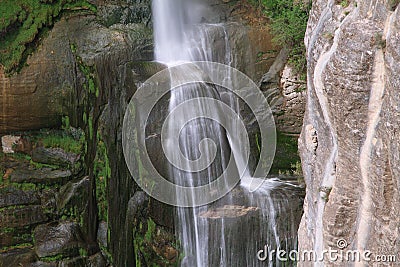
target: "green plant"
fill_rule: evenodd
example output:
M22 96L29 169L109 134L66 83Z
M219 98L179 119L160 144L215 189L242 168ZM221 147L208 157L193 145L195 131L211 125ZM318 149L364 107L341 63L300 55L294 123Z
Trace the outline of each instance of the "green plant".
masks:
M340 5L344 8L348 7L350 3L349 2L348 0L342 0L340 3Z
M375 34L375 38L374 39L375 41L375 45L381 49L385 49L386 47L386 40L384 38L382 33L379 32Z
M271 31L274 36L273 41L278 45L283 45L290 49L288 61L293 66L297 73L301 73L305 71L306 61L304 41L304 37L307 25L309 15L309 11L311 8L311 1L308 2L291 0L249 0L251 4L255 4L263 9L265 13L270 19Z
M298 173L302 173L301 169L300 158L298 152L298 142L296 136L292 136L279 132L277 132L276 152L270 173L273 174L296 175Z
M392 11L394 11L396 9L400 2L400 0L390 0L390 3L389 4Z
M44 136L41 140L42 143L44 147L48 147L59 148L63 149L65 151L75 153L77 154L81 152L83 140L83 137L81 137L81 140L75 140L72 136L62 133L64 134L53 134Z
M65 130L69 130L71 126L70 124L70 120L68 116L63 116L62 119L62 129Z
M85 0L2 0L0 3L0 64L4 66L5 72L9 74L20 70L24 65L27 58L34 50L37 45L40 38L54 23L65 11L87 10L91 12L96 12L96 7Z
M175 236L164 229L163 227L157 226L155 222L150 218L145 219L141 217L141 220L135 228L133 232L134 238L134 247L136 263L136 266L141 266L142 263L147 266L177 266L179 263L180 253L176 260L171 261L164 256L157 248L160 248L160 246L167 245L179 251L179 245L177 244Z

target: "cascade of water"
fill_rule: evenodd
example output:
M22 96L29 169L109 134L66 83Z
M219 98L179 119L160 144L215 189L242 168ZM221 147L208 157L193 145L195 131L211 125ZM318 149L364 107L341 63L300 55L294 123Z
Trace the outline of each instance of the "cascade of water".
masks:
M176 208L176 231L181 243L184 257L180 266L266 266L281 266L278 261L262 262L257 257L257 252L266 245L271 249L292 249L296 247L296 231L300 218L292 208L300 206L289 202L300 200L288 188L293 186L274 179L268 180L258 191L250 193L249 186L250 175L240 143L242 136L238 135L239 131L228 134L217 122L204 118L192 119L196 113L192 106L175 116L173 122L167 126L169 135L177 134L177 127L181 127L179 134L179 144L168 143L166 148L173 155L169 160L173 162L180 161L179 168L171 163L169 168L171 177L176 184L192 187L210 183L224 171L231 152L239 170L245 170L241 184L225 197L209 205L195 208ZM184 61L200 61L217 62L230 65L237 60L231 53L229 37L223 24L202 24L201 4L193 0L153 0L153 16L156 60L171 65ZM185 101L202 97L222 99L238 113L239 109L239 99L232 94L204 82L185 85L171 90L169 108L170 112ZM197 105L200 109L209 110L214 114L221 112L214 106L202 103ZM204 168L193 163L202 156L211 162ZM190 67L183 75L205 75ZM180 78L171 74L171 83ZM225 78L231 81L231 73L226 73ZM188 160L182 161L181 154ZM213 143L203 141L212 139Z

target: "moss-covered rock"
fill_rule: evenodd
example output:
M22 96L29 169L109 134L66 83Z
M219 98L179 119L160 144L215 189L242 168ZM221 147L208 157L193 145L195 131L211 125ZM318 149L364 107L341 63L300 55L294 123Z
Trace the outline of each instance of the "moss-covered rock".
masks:
M60 16L64 11L81 9L86 10L96 11L96 7L83 0L5 0L0 3L1 8L0 33L0 64L4 66L5 72L9 73L20 70L28 56L33 50L38 41L38 37L42 34L44 30L50 28L53 24Z

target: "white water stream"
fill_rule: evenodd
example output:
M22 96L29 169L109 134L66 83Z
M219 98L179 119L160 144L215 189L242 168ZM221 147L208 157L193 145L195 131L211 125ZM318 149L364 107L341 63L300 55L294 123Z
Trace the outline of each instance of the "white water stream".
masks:
M218 118L224 119L224 114L211 103L198 102L198 104L185 108L171 120L167 126L170 139L166 146L173 164L169 167L171 179L177 184L192 187L210 183L223 172L232 153L238 170L246 170L240 186L236 187L231 193L216 202L209 205L193 208L176 208L175 229L182 248L183 258L180 265L189 267L222 266L288 266L286 262L280 263L274 258L270 261L260 261L257 257L257 252L266 246L270 249L284 249L288 251L296 247L297 241L296 211L292 210L292 206L299 207L298 203L289 203L293 200L300 200L290 189L299 190L294 186L276 179L268 179L255 193L250 190L251 177L240 145L240 138L235 132L227 134L224 128L215 121L205 118L192 119L201 111L208 110ZM231 52L229 36L223 24L200 23L204 20L201 12L206 9L199 1L189 0L152 0L156 60L171 66L184 62L201 61L217 62L229 65L236 61ZM169 109L170 113L178 106L186 101L204 97L221 100L221 89L203 82L185 85L171 90ZM233 110L238 111L238 100L232 95L228 95L226 102ZM195 68L189 68L181 75L205 75L196 72ZM177 143L170 141L180 132ZM177 75L171 75L171 83L178 79ZM231 79L231 73L225 73L226 79ZM204 165L200 159L204 159L211 164ZM213 44L219 40L219 48Z

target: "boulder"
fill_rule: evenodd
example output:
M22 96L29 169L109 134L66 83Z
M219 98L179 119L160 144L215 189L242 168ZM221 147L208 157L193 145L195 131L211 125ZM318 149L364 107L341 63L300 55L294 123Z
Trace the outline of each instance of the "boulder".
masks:
M39 169L34 169L18 168L11 173L9 177L10 181L16 183L28 183L49 184L64 183L71 179L72 175L69 170L55 170L48 168Z
M52 222L52 223L41 225L35 228L34 233L35 247L35 251L37 255L41 258L54 256L61 255L66 257L70 257L79 256L81 250L85 250L85 242L78 224L74 222Z
M78 161L79 157L79 155L73 153L67 152L66 152L60 148L50 148L38 147L32 150L32 160L36 162L64 167L71 167Z

